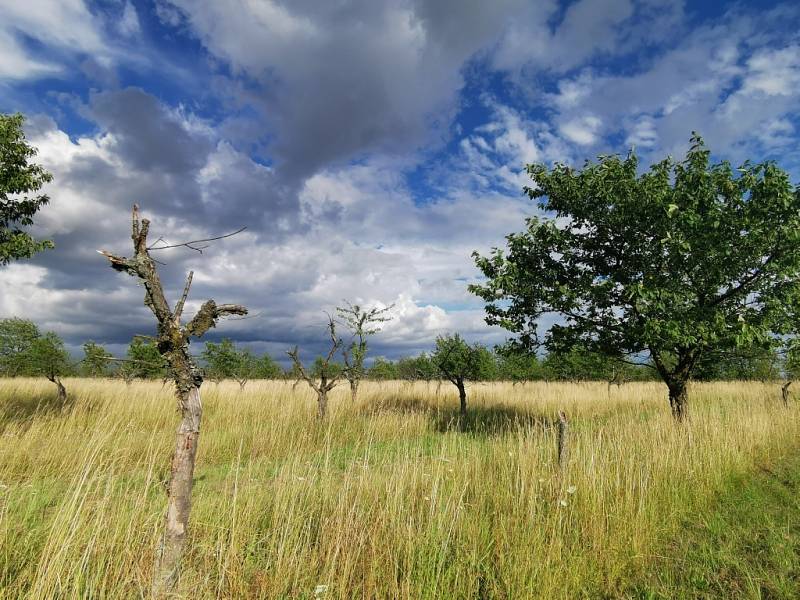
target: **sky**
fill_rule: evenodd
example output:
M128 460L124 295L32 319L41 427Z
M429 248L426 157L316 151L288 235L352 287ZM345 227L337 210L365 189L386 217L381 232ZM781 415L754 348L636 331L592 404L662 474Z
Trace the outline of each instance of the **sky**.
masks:
M155 321L143 304L143 290L132 277L112 271L97 249L130 254L130 207L136 202L151 221L151 237L173 243L247 229L198 253L184 248L156 252L169 298L176 299L188 270L195 270L186 315L208 298L248 305L252 318L221 323L208 339L228 338L279 358L296 343L308 359L325 344L325 313L346 300L366 306L393 306L394 318L373 341L373 354L393 358L430 349L437 334L456 332L489 345L502 342L507 334L484 323L483 304L466 290L480 275L470 254L504 244L504 235L524 229L524 220L539 210L522 192L528 162L580 164L600 154L638 152L644 166L669 154L681 158L692 131L699 131L718 160L774 160L800 181L800 5L796 2L735 2L651 0L335 0L101 0L0 0L0 112L24 112L28 139L40 150L37 160L52 173L51 203L38 214L34 234L53 239L57 248L0 269L0 317L20 316L62 336L73 351L90 338L121 355L134 334L153 334Z

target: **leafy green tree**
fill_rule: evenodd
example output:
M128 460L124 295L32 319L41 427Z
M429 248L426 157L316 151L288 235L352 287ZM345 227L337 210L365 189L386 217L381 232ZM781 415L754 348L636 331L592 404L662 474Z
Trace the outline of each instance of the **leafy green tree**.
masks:
M400 378L398 371L397 363L386 359L382 357L377 357L373 362L367 373L367 377L371 379L384 381L395 380Z
M680 421L687 412L687 384L703 354L772 343L771 333L782 333L791 327L787 312L798 294L800 266L800 192L792 188L787 174L772 163L746 164L735 170L726 162L710 165L710 154L696 133L684 162L665 159L640 175L638 157L601 156L598 163L587 162L580 171L559 163L552 170L539 163L526 167L534 185L525 190L550 217L527 219L527 230L507 236L507 252L497 249L488 257L473 254L487 281L469 288L486 301L487 322L511 330L523 346L559 351L578 345L623 360L648 359L667 386L673 415ZM540 316L558 314L560 318L541 340L536 329Z
M776 348L765 348L757 346L751 348L742 348L732 352L724 353L710 353L704 356L699 360L693 378L701 381L724 380L757 380L761 381L774 380L780 378L780 361Z
M471 381L487 380L493 379L496 372L496 368L492 354L484 347L479 344L470 345L457 333L437 337L435 349L431 357L431 362L435 365L442 377L451 382L458 389L460 410L460 421L463 425L467 410L466 382Z
M254 359L253 372L253 377L257 379L279 379L283 377L284 373L280 365L268 354L265 354L260 357Z
M510 345L506 345L497 349L497 373L498 379L505 381L512 381L514 384L543 379L544 375L543 366L534 352L529 352Z
M26 353L34 341L40 337L40 331L33 321L13 317L0 320L0 373L4 376L14 376L23 374L25 367Z
M247 349L238 349L232 340L225 338L218 344L207 341L201 357L206 364L206 374L209 379L235 379L243 390L249 379L275 377L280 371L280 367L267 355L260 358L256 357Z
M135 378L148 379L163 379L167 374L167 365L154 341L136 336L132 341L127 350L126 359L119 371L120 375L129 383Z
M429 355L424 352L415 357L401 357L396 364L398 377L407 381L430 381L440 378L439 370L432 361Z
M53 332L48 332L33 341L30 347L25 353L25 360L26 366L24 375L43 376L56 385L58 389L58 399L63 403L67 398L67 392L61 381L61 377L72 374L74 370L69 353L65 349L63 341Z
M336 307L337 315L352 334L353 340L347 348L343 348L342 352L345 366L344 374L349 383L351 392L351 400L356 402L359 384L365 373L364 365L367 354L367 339L381 330L382 324L388 322L391 318L387 313L393 308L393 304L382 308L374 307L368 310L358 305L347 302L345 307Z
M81 362L81 373L86 376L93 377L103 377L108 375L112 356L104 347L93 342L89 341L83 345L84 353L84 357Z
M37 153L36 149L27 142L23 129L24 117L20 114L8 115L0 113L0 265L5 265L14 260L30 257L41 250L54 247L50 240L36 240L22 228L33 225L33 216L50 201L46 194L35 194L48 182L52 181L52 176L42 166L29 162Z

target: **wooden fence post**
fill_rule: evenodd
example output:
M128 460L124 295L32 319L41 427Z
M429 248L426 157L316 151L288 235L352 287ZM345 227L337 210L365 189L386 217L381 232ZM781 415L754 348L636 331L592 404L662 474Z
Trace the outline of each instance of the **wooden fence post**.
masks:
M565 413L563 411L559 411L558 418L558 464L560 469L564 468L568 459L568 424Z

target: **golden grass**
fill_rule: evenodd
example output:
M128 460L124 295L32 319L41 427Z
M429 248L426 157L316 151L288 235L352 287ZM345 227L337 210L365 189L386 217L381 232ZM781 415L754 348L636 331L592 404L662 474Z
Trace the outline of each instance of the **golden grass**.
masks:
M485 384L469 388L471 417L465 433L450 427L457 401L453 386L364 382L359 403L352 404L343 386L331 395L331 418L324 425L316 422L314 400L307 388L280 382L251 382L243 393L235 383L204 384L204 418L196 476L189 548L180 585L181 598L562 598L619 596L679 529L682 520L704 506L727 477L796 449L800 428L798 411L781 407L778 386L753 383L694 384L690 393L690 423L680 427L671 422L663 386L651 382L608 388L605 384ZM44 380L9 379L0 383L0 598L133 598L145 595L165 502L164 486L177 418L171 390L158 382L127 385L114 380L66 380L72 403L64 409L52 405L53 386ZM558 409L566 410L571 422L570 462L563 476L556 467L555 430L549 425Z

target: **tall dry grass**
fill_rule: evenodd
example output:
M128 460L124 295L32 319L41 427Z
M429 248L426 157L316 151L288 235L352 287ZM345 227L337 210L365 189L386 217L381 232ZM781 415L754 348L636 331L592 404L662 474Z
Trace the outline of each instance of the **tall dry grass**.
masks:
M196 476L190 541L179 592L185 598L566 598L618 596L679 529L683 520L705 505L726 477L796 449L800 425L797 410L781 408L778 386L753 383L695 384L690 395L691 422L681 427L672 422L661 384L630 384L609 390L605 384L477 384L469 390L471 416L464 433L452 427L457 401L454 387L431 384L365 383L358 404L352 404L344 388L334 391L329 422L318 424L310 390L279 382L251 382L243 393L235 383L203 385L205 411ZM46 380L0 379L0 596L8 598L133 598L145 595L165 501L164 483L177 420L172 393L160 383L126 384L109 380L67 380L72 402L65 408L53 405L54 391ZM564 474L557 469L554 415L563 408L571 422L570 460Z

